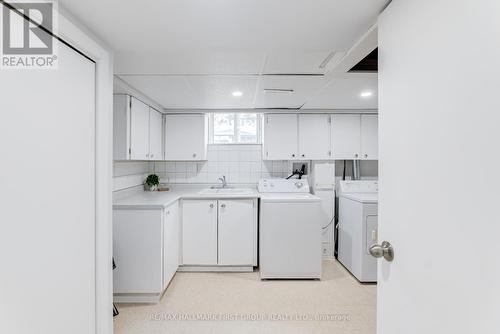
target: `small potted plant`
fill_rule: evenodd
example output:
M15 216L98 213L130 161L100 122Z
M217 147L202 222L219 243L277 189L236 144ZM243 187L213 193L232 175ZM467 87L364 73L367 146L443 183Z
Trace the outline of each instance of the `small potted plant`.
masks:
M150 191L157 191L160 182L159 181L159 177L155 174L151 174L149 175L148 175L146 180L145 183L145 190Z

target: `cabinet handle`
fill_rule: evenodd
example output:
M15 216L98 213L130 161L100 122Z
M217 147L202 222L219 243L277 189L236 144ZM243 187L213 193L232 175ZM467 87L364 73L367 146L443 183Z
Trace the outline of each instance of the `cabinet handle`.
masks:
M225 208L226 206L226 204L221 204L221 208Z
M330 151L328 151L328 156L331 156L332 154L332 152Z
M214 204L210 204L209 206L210 208L214 208Z
M193 153L193 157L196 157L198 155L195 153Z
M154 154L151 154L150 157L153 158L154 156Z
M305 154L302 154L302 157L305 157Z
M356 154L354 155L356 159L357 158L359 157L359 154Z
M170 211L167 211L166 214L169 215L170 213Z
M295 157L295 154L290 155L293 157Z
M367 158L368 158L368 154L365 154L364 157Z

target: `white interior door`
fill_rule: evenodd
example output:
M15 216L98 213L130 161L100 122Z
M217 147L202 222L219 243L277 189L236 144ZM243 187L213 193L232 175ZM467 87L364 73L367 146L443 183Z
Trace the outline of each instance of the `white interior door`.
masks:
M162 160L162 127L163 123L162 114L154 109L150 108L149 127L149 151L150 157L149 155L150 160Z
M331 128L330 122L332 117L328 114L300 114L298 119L299 123L299 159L321 159L323 160L331 158L331 140L330 136Z
M2 70L0 76L0 154L2 161L0 165L0 297L0 333L79 333L86 334L95 332L95 230L96 212L95 175L95 63L55 40L58 47L58 69Z
M269 114L265 115L264 126L264 143L263 158L269 160L288 160L298 158L298 133L297 114Z
M149 159L149 106L135 98L131 97L131 133L130 137L131 143L131 160L145 160Z
M500 1L490 0L477 2L448 0L432 1L393 1L381 16L379 22L379 91L380 147L379 240L392 242L395 252L394 262L379 260L378 293L378 334L465 333L499 333L500 291L499 237L500 169L499 149L500 145L500 101L498 94L500 83L500 66L491 66L500 60L499 26Z

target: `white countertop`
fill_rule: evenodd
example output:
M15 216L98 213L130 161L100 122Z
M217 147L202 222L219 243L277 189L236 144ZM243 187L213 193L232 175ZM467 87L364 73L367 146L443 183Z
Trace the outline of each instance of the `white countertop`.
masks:
M172 187L170 191L162 192L153 192L138 190L115 195L113 199L113 209L162 209L166 207L180 199L209 199L232 198L236 199L241 198L258 198L260 195L256 189L252 189L251 192L243 194L223 194L219 193L215 194L198 193L208 187Z

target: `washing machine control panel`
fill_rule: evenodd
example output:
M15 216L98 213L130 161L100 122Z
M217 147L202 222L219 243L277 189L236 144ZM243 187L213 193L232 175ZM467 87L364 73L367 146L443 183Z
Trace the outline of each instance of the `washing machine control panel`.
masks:
M266 179L260 179L258 187L259 192L264 193L310 193L309 183L308 183L307 179L295 179L273 178Z

